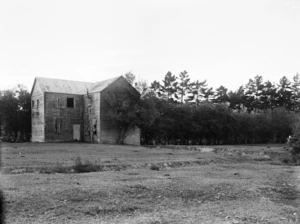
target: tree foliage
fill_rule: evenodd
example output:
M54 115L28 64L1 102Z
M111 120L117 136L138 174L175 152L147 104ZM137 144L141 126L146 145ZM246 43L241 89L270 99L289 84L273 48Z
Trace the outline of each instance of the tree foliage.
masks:
M108 119L113 123L119 127L119 134L118 143L123 144L126 137L126 133L130 128L134 128L138 127L144 129L146 129L150 127L156 118L157 114L155 107L154 98L151 92L147 94L142 98L140 94L131 88L117 87L116 88L103 94L104 99L106 104L103 108L107 110L106 114L110 114L109 115Z
M300 75L297 73L291 82L285 75L280 79L278 84L272 83L268 80L264 82L262 76L256 75L253 79L249 79L248 83L239 87L236 91L229 91L224 85L214 90L212 87L208 87L206 80L202 81L197 80L192 82L186 70L178 74L180 75L178 77L170 72L166 74L161 84L160 82L155 80L151 84L150 88L156 95L160 99L176 103L186 103L198 106L205 102L220 104L220 103L228 105L228 107L239 112L244 111L250 113L258 113L280 107L292 111L300 111Z
M291 133L294 116L281 109L277 109L273 112L263 113L234 112L226 105L222 104L204 103L197 106L189 104L182 104L178 105L164 100L156 99L155 104L158 115L151 126L142 129L144 144L151 144L154 142L161 144L248 144L271 143L284 143L287 136Z
M184 103L185 99L185 97L187 93L190 89L190 79L187 71L184 71L179 74L179 79L178 92L177 96L178 94L177 100L178 98L181 103Z
M207 87L206 81L207 80L205 80L201 82L199 80L195 80L197 81L191 83L189 90L189 94L188 97L187 102L194 104L197 106L200 105L201 102L205 101L207 97L206 96L207 90L206 85Z
M300 123L299 120L293 128L293 136L291 140L291 144L293 148L293 152L296 154L300 154Z
M116 125L119 129L119 134L118 143L124 144L125 134L127 130L131 127L135 127L137 124L137 114L140 96L134 91L132 91L125 89L126 90L117 88L102 94L105 100L105 105L102 107L106 109L106 114L109 114L109 117L105 118Z
M154 102L158 115L151 126L146 129L142 129L142 133L145 137L145 145L154 141L163 144L222 144L273 143L281 143L286 142L286 138L291 132L296 113L300 108L300 79L299 74L294 75L292 83L285 75L280 79L278 84L263 80L262 76L256 76L248 81L245 85L240 86L236 91L229 91L225 86L221 86L215 90L207 85L206 81L191 81L185 70L177 77L170 72L167 73L162 83L155 81L151 84L151 88L157 98Z
M0 124L3 128L5 132L5 136L11 136L13 140L21 141L30 139L31 131L31 102L30 93L22 86L18 84L18 87L12 90L8 90L0 91Z
M147 92L149 88L147 82L147 81L140 79L142 80L136 80L136 77L133 73L129 72L125 74L124 77L141 95L142 98Z

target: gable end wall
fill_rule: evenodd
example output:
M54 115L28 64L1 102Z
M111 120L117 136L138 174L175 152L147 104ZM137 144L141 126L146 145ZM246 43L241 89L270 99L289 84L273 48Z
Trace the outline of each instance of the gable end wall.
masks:
M100 139L100 143L111 144L116 144L119 137L120 128L119 130L119 128L112 119L110 115L110 112L106 102L109 98L108 94L109 94L110 91L115 91L116 89L120 91L134 91L138 94L134 88L125 80L125 79L121 78L112 83L111 85L101 92L100 111L100 122L101 126ZM136 127L133 127L128 129L125 135L126 136L124 144L136 145L140 145L140 129Z
M45 140L45 131L44 129L45 125L44 114L45 110L44 105L44 94L39 85L38 82L36 82L33 89L31 97L31 107L32 113L31 111L32 133L32 142L44 142ZM39 106L37 105L37 101L39 101ZM33 104L34 101L34 106Z

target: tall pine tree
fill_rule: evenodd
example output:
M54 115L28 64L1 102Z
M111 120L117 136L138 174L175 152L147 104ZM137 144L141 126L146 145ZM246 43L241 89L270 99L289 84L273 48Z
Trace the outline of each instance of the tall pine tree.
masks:
M191 103L196 105L197 107L203 100L204 102L205 96L205 92L207 84L206 85L206 80L205 80L201 82L198 80L192 83L191 83L189 91L188 90L189 94L187 101Z
M178 91L178 96L181 103L184 103L184 101L186 97L187 92L189 91L191 86L190 82L190 78L187 71L184 71L179 74L179 82L178 89L177 93Z

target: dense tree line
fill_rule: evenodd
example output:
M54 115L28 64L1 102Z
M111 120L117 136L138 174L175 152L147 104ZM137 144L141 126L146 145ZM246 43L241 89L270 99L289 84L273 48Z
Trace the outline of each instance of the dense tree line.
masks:
M291 132L296 115L300 108L300 99L299 95L300 81L299 74L294 75L292 83L285 76L280 79L278 84L274 84L269 81L263 82L262 76L256 76L245 85L240 87L235 91L229 91L226 87L221 86L215 90L207 85L206 80L192 82L187 72L183 71L177 77L170 72L166 74L162 82L153 81L140 101L153 105L152 113L148 114L152 118L153 122L145 127L141 126L142 130L142 144L237 144L270 143L283 143ZM138 89L138 83L134 82L135 78L133 74L130 74L131 78L130 82Z
M0 126L1 130L0 134L4 136L1 137L9 138L14 141L29 141L31 136L31 105L30 94L23 86L18 85L18 87L12 90L8 90L0 91Z
M155 102L156 111L158 111L157 115L153 123L146 128L142 128L142 139L144 144L197 144L247 144L270 143L285 143L287 137L291 132L294 119L294 115L281 108L264 113L233 112L228 106L221 104L204 103L197 107L189 104L182 104L178 105L155 98L150 99L150 100ZM142 99L146 102L149 99Z

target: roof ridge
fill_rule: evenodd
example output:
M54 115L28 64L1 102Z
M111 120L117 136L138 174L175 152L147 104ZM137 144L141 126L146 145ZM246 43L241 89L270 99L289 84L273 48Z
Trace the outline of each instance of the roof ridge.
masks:
M79 82L83 83L84 82L84 83L95 84L95 82L90 82L84 81L75 80L63 79L51 78L45 77L37 76L34 78L38 79L36 78L41 79L47 79L61 81L68 81L75 82Z
M36 81L40 84L39 85L43 92L54 92L59 93L80 94L85 94L86 91L92 92L97 93L95 92L100 92L106 88L114 82L124 76L118 76L104 80L97 82L89 82L73 80L57 79L53 78L41 77L37 76L36 78L35 76L35 83Z

